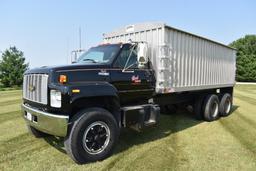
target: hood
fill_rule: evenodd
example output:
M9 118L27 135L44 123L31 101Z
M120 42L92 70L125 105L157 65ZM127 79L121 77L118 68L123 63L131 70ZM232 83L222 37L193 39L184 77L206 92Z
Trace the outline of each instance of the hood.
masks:
M42 67L29 70L24 74L48 74L49 76L49 81L52 83L58 83L59 81L59 76L63 74L67 76L68 80L67 84L78 83L79 81L79 83L87 81L94 81L92 82L99 81L108 81L110 77L106 76L102 76L99 74L99 70L103 69L107 69L111 66L106 64L100 64L97 63L93 64L74 64L58 66L46 67Z
M53 72L59 72L72 70L87 69L101 69L110 68L110 65L108 64L100 64L97 63L93 64L73 64L57 66L45 66L37 68L32 69L25 72L25 74L43 74L41 73L49 74Z

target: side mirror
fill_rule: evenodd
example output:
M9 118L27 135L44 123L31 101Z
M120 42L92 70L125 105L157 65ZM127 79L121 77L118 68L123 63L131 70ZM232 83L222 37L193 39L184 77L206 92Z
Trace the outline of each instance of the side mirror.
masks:
M138 51L137 56L137 60L139 65L138 66L139 68L143 68L148 62L148 47L146 43L138 43L137 50L138 50L137 53Z

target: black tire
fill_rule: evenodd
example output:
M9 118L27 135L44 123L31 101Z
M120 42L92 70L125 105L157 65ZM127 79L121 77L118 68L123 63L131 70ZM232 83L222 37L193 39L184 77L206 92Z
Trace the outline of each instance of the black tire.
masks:
M64 143L67 153L76 163L81 164L102 160L106 158L111 155L118 139L119 135L119 128L117 123L113 115L106 110L101 108L91 108L78 112L72 120L73 123L68 135L65 138ZM97 147L101 146L101 148L98 148L99 152L97 154L94 149L97 144ZM102 137L105 144L99 144L103 142L98 142ZM100 129L104 129L104 134L100 133ZM101 127L97 131L97 127L102 123ZM90 142L86 137L90 135ZM93 127L90 127L94 124L97 124ZM91 148L87 147L91 144ZM106 131L106 136L105 134Z
M38 130L34 128L29 125L27 125L27 126L29 133L33 135L33 136L37 138L41 138L49 136L49 134L47 134Z
M198 120L203 120L204 116L203 118L203 110L202 109L204 100L204 96L199 96L196 100L194 104L194 108L195 118Z
M229 93L225 93L221 98L220 102L220 106L219 108L221 117L222 116L228 116L230 114L232 107L233 103L231 102L233 101L232 97Z
M204 101L203 110L203 115L205 120L209 122L216 120L219 118L219 101L218 96L214 94L209 94L211 95L207 95Z

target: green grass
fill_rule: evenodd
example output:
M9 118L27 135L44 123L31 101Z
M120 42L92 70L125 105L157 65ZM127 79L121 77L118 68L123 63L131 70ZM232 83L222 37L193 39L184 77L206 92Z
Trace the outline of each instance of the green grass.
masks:
M1 85L1 81L0 84L0 91L6 91L17 90L21 90L21 87L17 86L11 87L4 87Z
M149 129L142 133L134 132L130 130L123 130L120 139L113 155L109 158L103 161L84 165L77 165L66 155L63 146L62 140L55 137L50 137L43 139L37 139L27 133L25 124L20 114L21 92L20 90L0 92L0 170L133 170L234 170L256 170L256 85L237 85L235 90L234 107L232 115L211 123L195 121L191 113L185 112L180 112L170 116L162 114L160 123L158 127Z

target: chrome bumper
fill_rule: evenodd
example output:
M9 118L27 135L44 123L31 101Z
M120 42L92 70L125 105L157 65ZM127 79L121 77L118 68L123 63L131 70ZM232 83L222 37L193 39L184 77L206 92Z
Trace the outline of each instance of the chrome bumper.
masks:
M40 131L53 135L63 137L65 137L67 133L69 116L61 115L57 115L41 111L22 104L22 106L23 116L27 124L35 128ZM28 120L27 115L27 113L30 113L32 116L31 120Z

